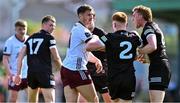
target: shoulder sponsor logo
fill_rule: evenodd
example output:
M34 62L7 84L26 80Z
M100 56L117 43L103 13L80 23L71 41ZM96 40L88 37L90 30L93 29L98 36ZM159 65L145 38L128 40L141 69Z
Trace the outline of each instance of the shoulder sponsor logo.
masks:
M6 52L7 51L7 47L4 47L4 50L2 51Z
M56 41L54 40L50 40L50 44L56 44Z
M108 39L104 36L102 36L101 38L105 43L107 40Z
M85 33L86 37L90 37L92 35L90 33L86 32Z

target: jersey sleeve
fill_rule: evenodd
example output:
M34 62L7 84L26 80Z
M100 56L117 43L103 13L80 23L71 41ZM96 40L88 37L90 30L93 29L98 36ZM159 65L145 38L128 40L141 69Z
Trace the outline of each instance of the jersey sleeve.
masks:
M82 31L82 35L79 35L79 36L83 42L84 41L86 43L90 40L92 39L92 33L87 29L85 29L83 33ZM80 32L80 34L81 34L81 33Z
M130 32L134 35L135 39L136 37L135 42L138 47L142 47L143 45L142 39L141 38L138 32L136 31L132 31Z
M11 55L12 51L12 42L9 40L8 39L5 43L3 50L3 55Z
M49 48L52 49L50 48L55 48L56 46L56 41L53 36L50 35L48 40L49 44Z
M155 35L155 31L149 26L149 28L148 26L144 32L145 37L147 38L151 35Z

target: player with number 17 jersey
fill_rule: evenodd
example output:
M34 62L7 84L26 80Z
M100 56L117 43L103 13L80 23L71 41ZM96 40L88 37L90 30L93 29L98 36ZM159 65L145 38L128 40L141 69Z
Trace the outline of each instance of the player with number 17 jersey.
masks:
M29 69L28 67L28 72L38 72L45 71L49 73L52 73L51 57L50 48L52 48L54 46L56 46L56 42L54 38L54 37L44 30L42 30L39 32L34 34L30 37L28 39L25 43L25 44L27 47L27 55L28 65Z

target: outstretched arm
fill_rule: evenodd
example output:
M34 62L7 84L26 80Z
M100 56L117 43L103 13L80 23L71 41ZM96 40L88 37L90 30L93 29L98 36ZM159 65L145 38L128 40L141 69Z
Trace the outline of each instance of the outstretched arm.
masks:
M86 43L86 50L89 51L105 51L105 47L104 43L100 40L98 36L94 35L93 34L93 38Z

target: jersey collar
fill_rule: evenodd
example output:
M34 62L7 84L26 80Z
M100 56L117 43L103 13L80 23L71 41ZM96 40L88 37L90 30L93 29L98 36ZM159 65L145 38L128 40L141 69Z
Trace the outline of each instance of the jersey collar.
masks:
M25 36L23 40L19 39L15 33L15 37L18 41L23 42L25 41Z
M80 20L78 23L84 26L85 27L86 27Z
M42 33L44 33L47 34L45 33L49 34L50 34L50 33L42 29L39 31Z
M114 33L117 33L121 35L128 35L128 32L125 30L119 30Z

